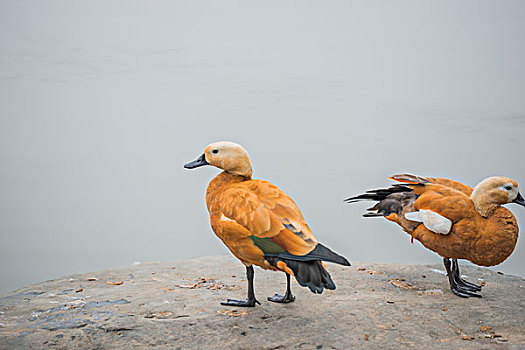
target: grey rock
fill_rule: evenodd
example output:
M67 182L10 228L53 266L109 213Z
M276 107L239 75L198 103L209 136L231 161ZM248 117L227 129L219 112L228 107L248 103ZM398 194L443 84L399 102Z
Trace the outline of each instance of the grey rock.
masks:
M464 266L462 271L473 283L483 281L482 299L462 299L451 294L441 266L356 263L349 267L327 264L338 289L314 295L294 282L292 289L297 298L294 303L283 305L266 301L267 296L285 291L285 274L255 269L255 293L262 305L249 309L221 306L220 301L230 298L245 298L246 284L243 266L232 257L220 256L177 261L172 263L144 263L122 268L70 276L33 285L0 297L0 349L50 348L55 349L81 348L86 349L170 348L177 349L340 349L358 348L499 349L525 349L525 280L514 276L497 274L487 269Z

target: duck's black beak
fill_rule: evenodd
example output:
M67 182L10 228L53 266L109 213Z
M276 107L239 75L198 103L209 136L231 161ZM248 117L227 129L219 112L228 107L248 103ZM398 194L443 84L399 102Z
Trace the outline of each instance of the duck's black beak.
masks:
M184 165L184 168L189 169L193 169L201 166L208 165L210 164L206 161L205 154L203 153L200 157L195 160Z
M518 194L515 200L513 200L513 203L515 203L525 207L525 200L523 196L518 192Z

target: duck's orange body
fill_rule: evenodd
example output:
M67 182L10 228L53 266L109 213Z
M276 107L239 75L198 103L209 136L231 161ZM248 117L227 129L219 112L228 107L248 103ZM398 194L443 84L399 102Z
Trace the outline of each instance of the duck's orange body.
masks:
M405 208L401 215L393 212L385 218L397 223L415 239L419 240L425 247L437 253L443 257L468 260L480 266L491 266L499 264L509 257L517 243L519 229L515 218L509 210L503 207L497 208L489 217L485 218L476 211L474 204L470 198L473 188L452 180L439 178L426 178L431 183L422 185L408 185L418 197L411 207ZM424 224L411 222L402 216L406 212L421 209L431 210L451 220L453 224L451 231L446 235L437 234L426 228Z
M450 179L423 177L406 174L392 176L391 179L404 183L394 185L387 189L372 190L362 195L347 199L348 202L363 200L375 200L379 202L363 216L381 216L400 225L403 229L427 248L442 256L448 273L452 291L461 297L480 296L476 293L481 287L462 280L457 263L457 259L465 259L481 266L491 266L499 264L509 257L516 245L519 231L516 220L512 213L500 205L512 202L525 206L525 201L518 191L517 182L505 177L494 177L486 179L474 188Z
M253 180L244 176L230 174L226 172L222 172L210 182L206 195L206 201L210 217L211 226L216 235L220 238L233 254L245 265L256 265L265 269L278 270L294 275L284 262L275 266L271 265L266 259L263 251L254 243L253 236L260 238L269 238L280 247L292 254L300 256L310 253L316 246L317 242L303 218L296 204L281 190L267 181L259 180ZM296 228L300 234L294 233L285 227L286 222Z

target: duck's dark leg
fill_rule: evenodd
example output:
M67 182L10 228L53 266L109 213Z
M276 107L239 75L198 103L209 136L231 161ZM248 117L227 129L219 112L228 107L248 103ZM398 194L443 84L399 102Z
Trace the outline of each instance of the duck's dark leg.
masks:
M290 276L287 272L286 274L287 282L287 286L286 291L284 295L276 294L274 296L266 298L270 301L280 303L289 303L294 301L296 297L292 294L290 284Z
M465 289L474 292L480 291L482 288L482 286L474 284L462 279L461 276L459 267L457 259L452 259L452 267L451 267L455 281L456 281L457 285L461 286Z
M455 271L453 271L452 267L453 265L449 258L445 258L443 259L449 281L450 287L452 292L457 295L464 298L475 297L481 297L481 295L475 293L470 290L465 289L462 285L460 285L456 282L455 275Z
M248 298L245 300L227 299L227 302L221 302L221 305L233 306L242 307L255 307L256 304L261 304L255 298L253 282L254 278L254 271L253 266L246 266L246 272L248 283Z

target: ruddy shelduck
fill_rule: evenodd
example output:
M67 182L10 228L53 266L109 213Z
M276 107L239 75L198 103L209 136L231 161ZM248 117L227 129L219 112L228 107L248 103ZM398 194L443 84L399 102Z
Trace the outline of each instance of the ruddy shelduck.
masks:
M298 207L290 197L276 186L266 181L252 179L252 168L248 154L240 145L230 142L217 142L207 146L201 156L193 162L185 164L184 168L191 169L206 165L210 165L224 170L209 183L206 194L206 201L212 229L234 255L245 265L248 284L248 298L244 300L229 299L222 305L253 307L257 302L253 286L254 272L253 265L270 270L282 271L286 274L287 286L284 295L275 294L267 300L286 304L295 300L290 288L290 275L294 276L299 284L307 287L314 293L322 293L325 288L332 290L336 288L322 261L327 261L349 266L347 259L335 253L317 241L305 221Z
M405 184L395 184L389 188L368 191L364 194L346 199L350 203L362 200L379 201L376 205L368 209L369 213L362 215L366 217L382 216L396 223L426 247L442 256L452 292L461 297L481 297L478 293L482 287L466 281L461 278L457 259L466 259L477 265L484 266L492 266L502 263L513 251L517 241L519 229L515 218L511 212L501 205L514 202L525 207L525 200L519 192L518 185L514 180L506 177L491 177L482 181L474 188L452 180L441 178L422 177L408 174L401 174L389 178Z

